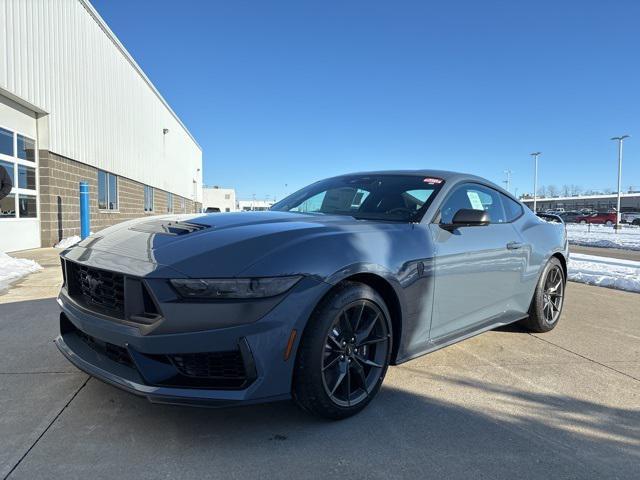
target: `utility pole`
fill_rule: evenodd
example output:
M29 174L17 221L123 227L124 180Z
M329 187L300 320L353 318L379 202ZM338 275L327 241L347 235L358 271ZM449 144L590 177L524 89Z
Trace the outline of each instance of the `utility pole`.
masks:
M610 139L618 142L618 177L617 198L617 202L616 223L615 228L617 231L620 227L621 211L620 213L621 205L622 174L623 145L624 140L630 137L630 135L621 135L623 136L613 137Z
M506 186L506 190L510 192L511 181L511 177L512 171L509 169L505 170L504 169L504 173L506 174L506 180L503 181L503 184L504 182Z
M537 210L537 192L538 170L538 156L541 155L541 152L534 152L530 154L530 155L534 157L534 180L533 203L533 208L534 214Z

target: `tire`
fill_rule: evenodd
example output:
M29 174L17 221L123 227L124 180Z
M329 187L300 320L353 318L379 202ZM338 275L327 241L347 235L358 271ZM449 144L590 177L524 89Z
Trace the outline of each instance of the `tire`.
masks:
M522 326L536 333L543 333L552 330L557 324L561 315L564 302L564 297L566 282L564 271L560 262L556 257L552 257L545 266L538 282L529 311L529 317L521 322Z
M612 226L613 224L614 223L610 220L607 220L605 223L606 226Z
M359 412L367 406L378 392L388 368L391 356L392 338L390 315L382 297L370 287L361 283L345 282L332 291L318 306L312 315L303 334L297 355L292 390L294 400L301 408L314 415L335 420L347 418Z
M585 225L583 224L587 224L587 221L585 220L582 220L578 223Z
M640 226L640 218L638 218L633 220L632 225Z

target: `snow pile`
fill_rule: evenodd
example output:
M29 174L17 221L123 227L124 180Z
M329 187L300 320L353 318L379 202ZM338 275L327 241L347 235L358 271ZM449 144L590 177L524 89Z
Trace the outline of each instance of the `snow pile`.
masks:
M42 267L36 262L32 260L14 258L0 251L0 294L4 293L9 288L10 284L18 280L31 273L42 270Z
M613 227L609 227L602 225L589 225L571 224L566 225L569 242L570 244L594 247L611 248L615 248L631 250L640 250L640 228L631 226L626 226L617 233Z
M579 254L570 254L568 269L568 279L572 281L593 285L635 292L640 292L640 261L634 261L589 255Z
M66 249L71 247L80 242L81 241L81 237L76 235L77 236L68 237L63 239L59 242L56 244L54 248L62 249Z

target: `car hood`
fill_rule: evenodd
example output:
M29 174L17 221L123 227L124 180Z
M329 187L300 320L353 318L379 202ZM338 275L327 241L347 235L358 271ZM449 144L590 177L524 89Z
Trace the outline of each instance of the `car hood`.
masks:
M267 211L263 212L252 212L157 216L128 221L103 230L89 237L79 244L74 255L69 255L70 259L91 258L94 264L108 265L116 260L118 270L127 271L129 265L133 273L155 276L167 275L169 270L190 277L235 277L263 258L274 254L286 255L288 248L305 248L299 243L321 236L352 235L370 230L396 228L404 224L359 220L349 216L336 216ZM152 267L140 269L140 262ZM279 272L283 275L303 272ZM102 256L101 262L95 260Z

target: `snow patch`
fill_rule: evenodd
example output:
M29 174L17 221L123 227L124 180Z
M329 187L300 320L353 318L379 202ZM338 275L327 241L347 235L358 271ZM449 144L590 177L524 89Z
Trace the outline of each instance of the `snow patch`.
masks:
M621 231L616 232L614 228L601 225L594 225L566 224L569 243L575 245L605 248L614 248L640 251L640 228L633 226L625 226Z
M35 272L42 270L42 267L36 262L32 260L15 258L8 255L6 253L0 252L0 294L5 293L11 284L19 280L29 274Z
M640 292L640 261L635 261L581 254L570 254L568 269L568 280L593 285L634 292Z
M68 237L63 239L54 246L54 248L62 249L66 249L71 247L75 245L81 241L81 237L76 235L77 236Z

